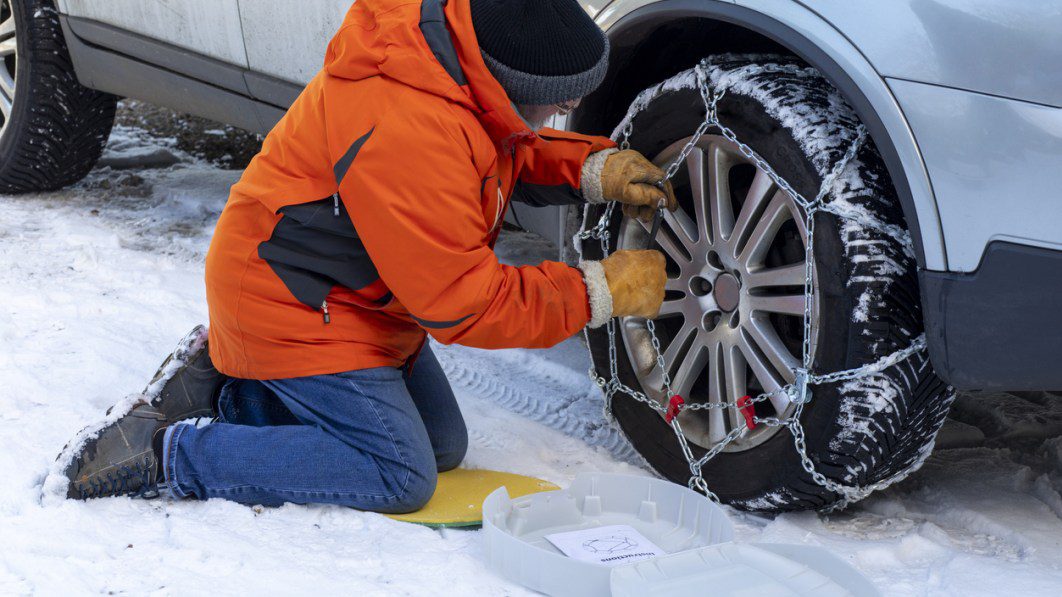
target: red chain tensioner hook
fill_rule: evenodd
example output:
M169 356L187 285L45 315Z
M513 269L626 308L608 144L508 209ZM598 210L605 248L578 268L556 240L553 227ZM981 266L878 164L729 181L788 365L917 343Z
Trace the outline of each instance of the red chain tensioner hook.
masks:
M737 405L745 420L747 428L751 431L756 428L754 404L749 396L746 395L738 399Z
M673 395L670 399L665 416L666 422L670 424L679 413L685 403L684 399L679 395Z

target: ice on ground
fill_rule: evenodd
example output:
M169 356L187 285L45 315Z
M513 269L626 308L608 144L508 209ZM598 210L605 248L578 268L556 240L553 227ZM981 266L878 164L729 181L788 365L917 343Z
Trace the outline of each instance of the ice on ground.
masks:
M202 263L214 222L238 173L215 169L177 152L180 162L164 168L98 169L82 184L58 193L0 198L0 342L0 473L5 491L0 496L0 594L289 594L296 593L388 595L520 595L526 593L486 570L478 531L434 531L351 510L329 506L250 508L218 500L203 502L113 500L41 502L41 484L58 451L82 427L100 419L111 404L141 389L178 340L206 317ZM851 562L888 595L1056 594L1062 583L1062 439L1058 438L1062 404L1056 396L964 396L956 410L962 424L982 431L962 434L961 449L940 450L909 480L838 515L792 514L770 518L732 511L740 540L821 545ZM577 339L551 350L486 352L458 347L439 349L470 427L471 446L467 465L535 475L566 486L576 474L593 470L651 475L604 421L599 398L585 375L590 364ZM540 242L520 234L505 237L499 252L511 260L532 261L546 250ZM114 144L129 156L134 147L119 145L123 139L145 144L141 156L164 144L119 129Z

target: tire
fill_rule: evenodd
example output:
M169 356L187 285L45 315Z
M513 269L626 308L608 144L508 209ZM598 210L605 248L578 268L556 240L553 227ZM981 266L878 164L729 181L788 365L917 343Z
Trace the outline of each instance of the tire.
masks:
M11 99L9 115L5 116L0 136L0 192L9 194L56 190L81 180L96 163L108 139L114 119L117 97L89 89L77 82L54 3L50 0L1 0L5 11L1 20L13 18L17 48L14 57L4 57L0 68L14 69L14 92L11 98L3 91L3 99Z
M821 374L858 367L910 346L923 330L916 264L897 196L879 154L868 139L834 187L829 200L858 217L852 220L821 212L816 215L814 240L818 303L813 372ZM934 373L924 352L868 378L816 386L801 419L807 435L807 452L817 470L842 485L864 487L893 480L917 468L929 453L955 394ZM827 172L839 161L854 139L860 122L838 93L818 72L775 57L727 57L706 61L714 88L727 90L718 106L719 118L803 196L814 199ZM774 512L830 507L842 498L816 483L801 466L791 433L783 426L753 446L720 454L705 465L702 473L710 489L725 502L742 509ZM661 87L634 120L630 146L653 158L687 137L706 117L700 93L675 83ZM668 424L648 406L618 393L611 403L617 424L638 451L659 474L682 485L689 481L690 469ZM648 394L659 389L643 384L632 360L639 354L635 341L616 333L619 380ZM608 334L603 328L589 332L588 338L598 374L609 379ZM585 243L585 259L601 258L602 252L596 240ZM615 216L610 233L617 244L624 243L621 219ZM591 206L588 222L596 222L604 207ZM708 446L691 446L698 459ZM681 417L705 416L688 410Z

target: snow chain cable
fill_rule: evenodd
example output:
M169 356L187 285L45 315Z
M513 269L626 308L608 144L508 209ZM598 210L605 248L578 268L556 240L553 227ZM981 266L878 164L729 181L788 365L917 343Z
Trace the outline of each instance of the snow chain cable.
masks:
M690 140L665 170L665 181L673 178L704 135L713 129L730 141L803 209L808 239L805 252L805 290L802 359L801 367L794 371L795 381L778 390L739 400L737 404L726 402L688 404L673 392L666 364L653 320L647 320L646 325L669 403L665 405L619 381L615 317L607 323L609 370L609 379L599 376L592 363L590 376L605 394L605 417L613 422L612 399L619 392L647 405L662 416L672 428L690 470L689 487L702 493L717 503L719 499L709 488L702 474L703 467L732 443L756 425L788 428L803 468L817 484L838 495L841 499L826 510L840 509L907 476L910 468L882 481L863 487L841 485L818 471L807 454L805 431L800 421L804 408L812 398L812 386L871 376L926 350L925 335L919 336L912 345L862 367L822 375L812 372L812 313L814 302L814 217L820 210L842 218L851 217L830 208L826 201L835 183L867 141L867 131L861 124L847 151L826 175L815 198L810 201L801 195L749 146L738 139L736 134L718 119L717 105L726 92L713 90L708 79L706 61L695 67L696 80L706 111L706 118L698 127ZM696 458L684 433L678 416L681 411L738 409L748 425L735 427L700 458ZM598 239L604 259L610 254L610 226L616 203L609 203L595 226L588 229L586 216L574 241L581 257L583 240ZM755 416L754 404L765 402L778 392L784 392L796 406L790 417L784 419ZM635 116L647 106L643 105L628 115L626 125L616 134L621 149L628 149ZM757 72L787 69L779 66L758 67Z

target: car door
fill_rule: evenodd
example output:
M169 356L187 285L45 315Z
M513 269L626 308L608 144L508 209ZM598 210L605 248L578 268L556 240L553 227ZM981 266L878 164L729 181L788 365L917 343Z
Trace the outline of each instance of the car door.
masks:
M304 86L321 68L327 43L335 33L353 2L349 0L239 0L239 6L248 58L251 70ZM581 0L587 11L593 15L612 0Z
M346 13L352 4L351 0L240 0L240 11L250 70L303 87L322 67L327 43L338 29ZM555 207L535 208L517 202L508 210L507 219L537 233L563 247L564 241L567 211ZM291 102L298 91L271 84L252 75L247 78L253 92L264 98L271 92L275 106ZM587 11L593 15L610 0L582 0ZM557 128L565 128L564 119L551 125Z
M239 7L250 70L303 86L322 68L327 43L338 29L346 13L352 4L352 0L240 0Z
M241 29L238 0L59 0L59 9L70 16L90 19L196 52L224 62L246 67L247 61ZM273 4L264 0L252 0L253 3Z

